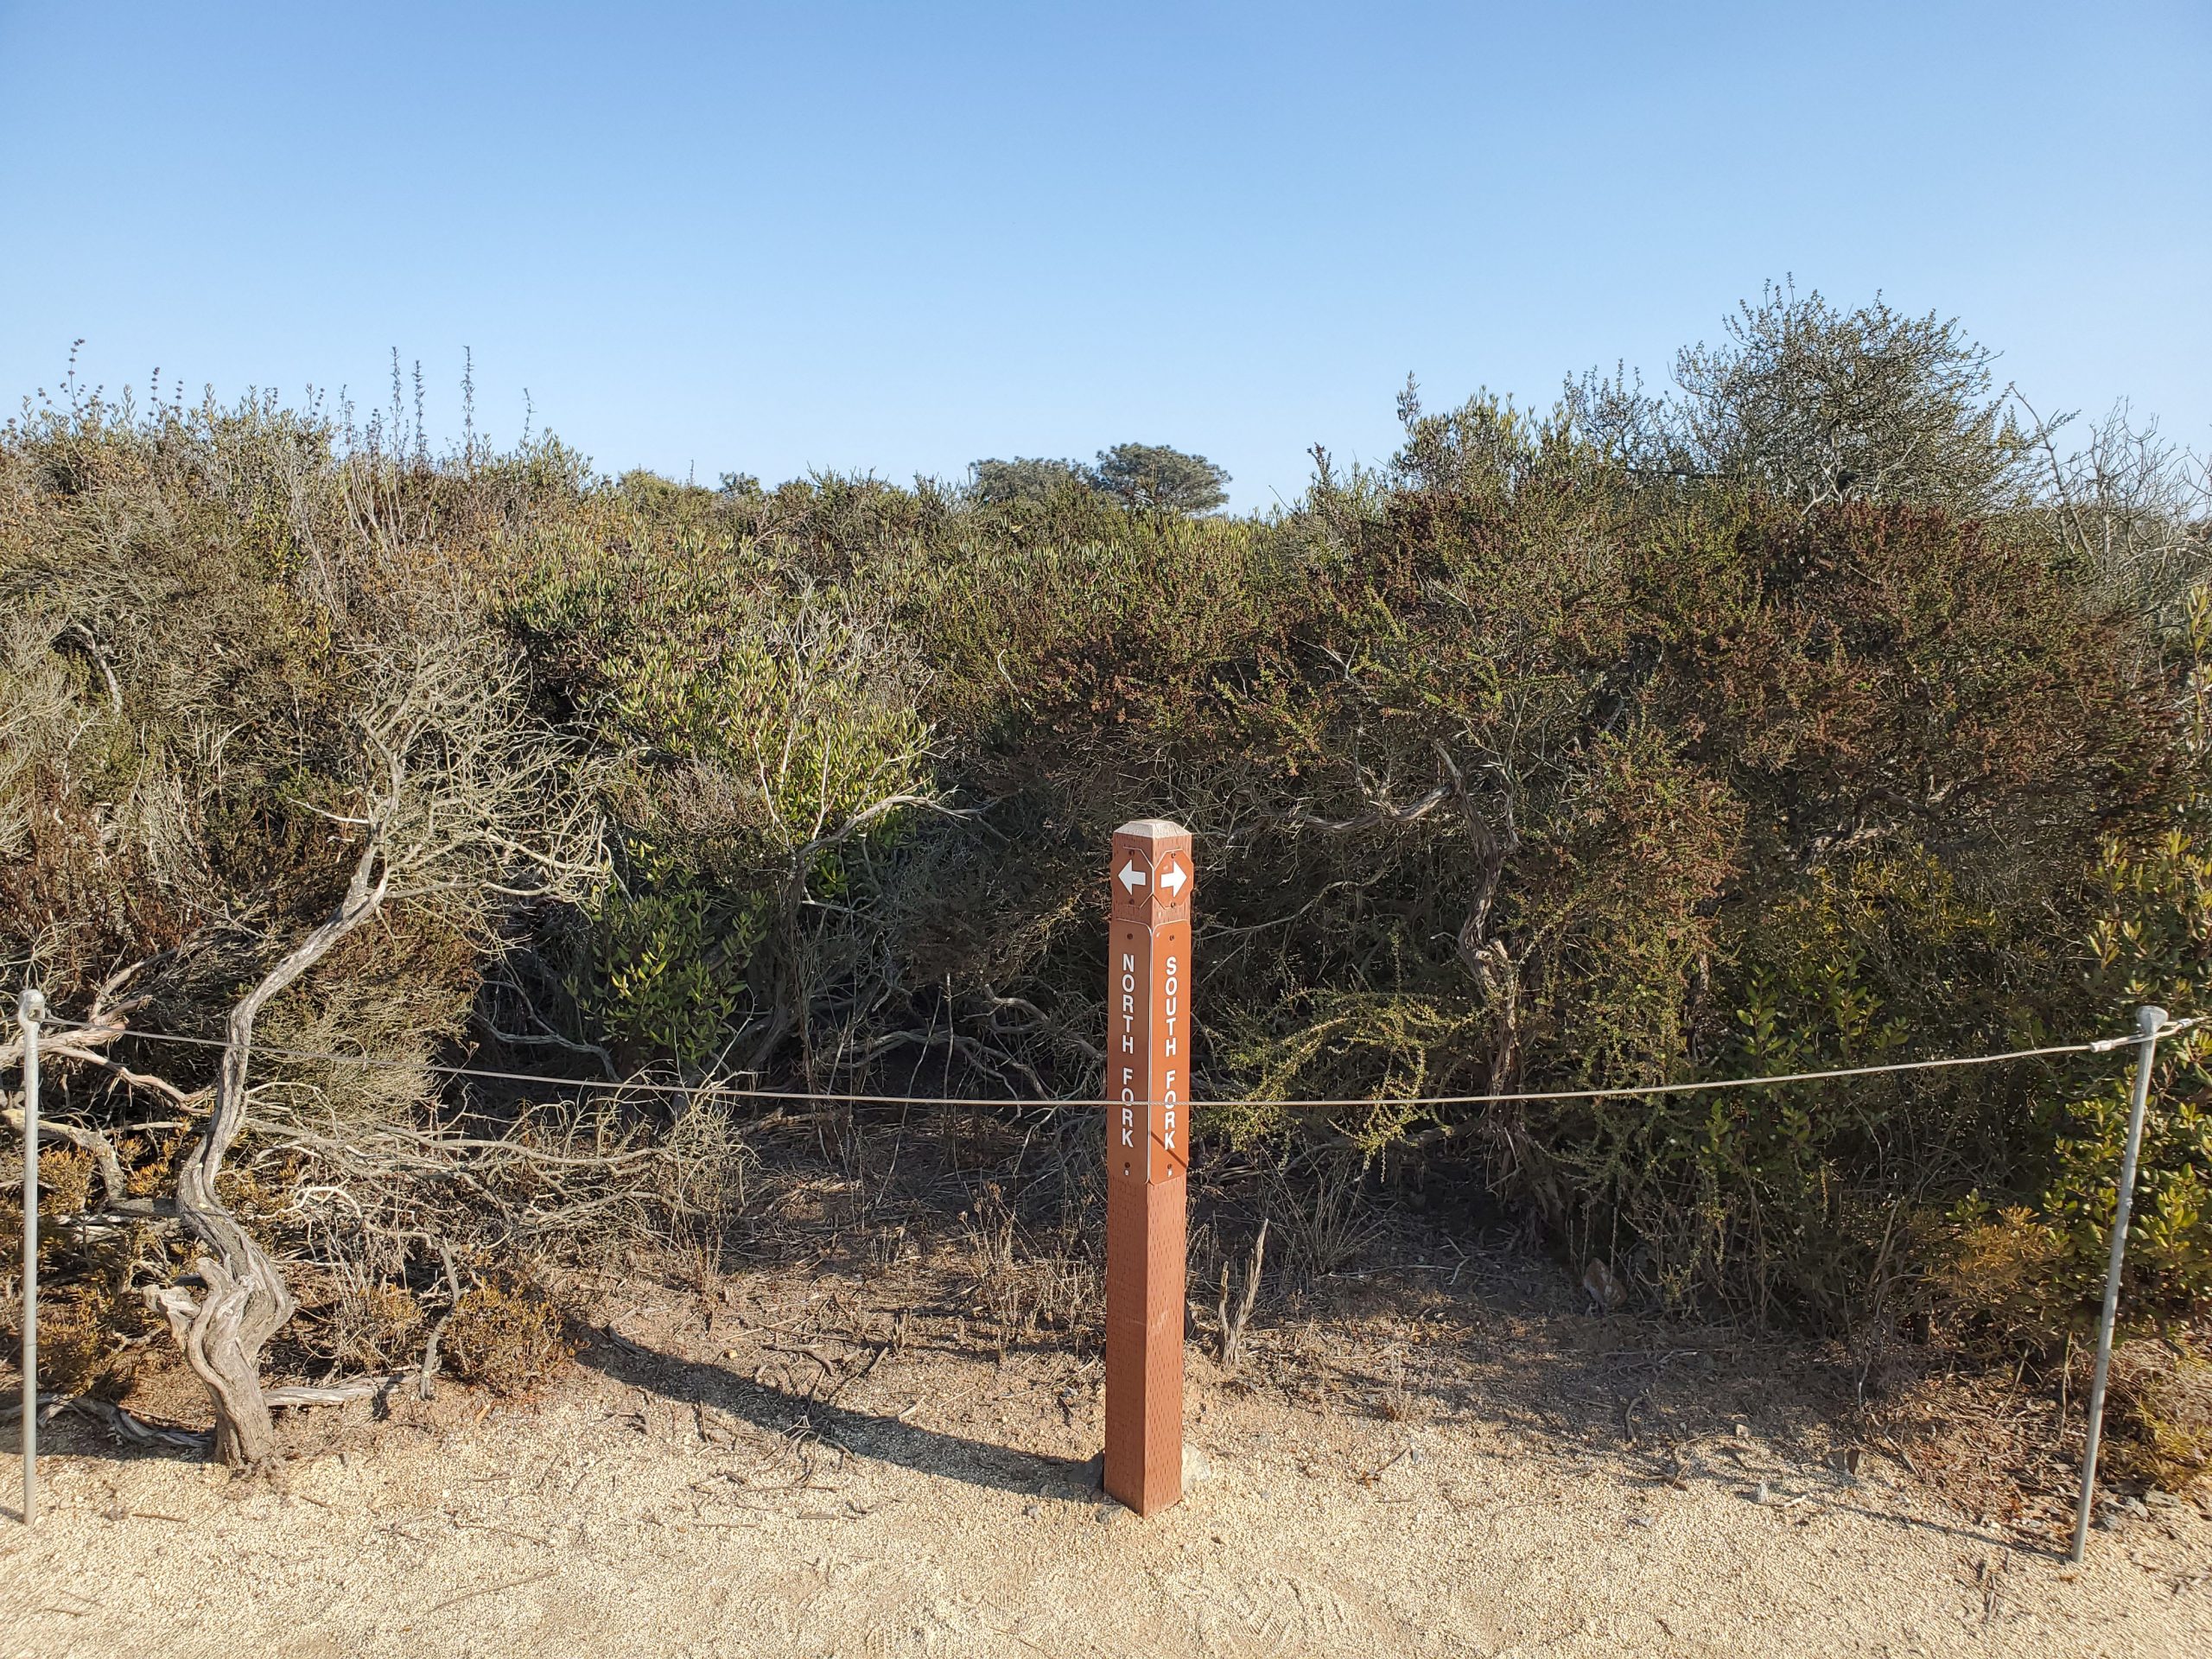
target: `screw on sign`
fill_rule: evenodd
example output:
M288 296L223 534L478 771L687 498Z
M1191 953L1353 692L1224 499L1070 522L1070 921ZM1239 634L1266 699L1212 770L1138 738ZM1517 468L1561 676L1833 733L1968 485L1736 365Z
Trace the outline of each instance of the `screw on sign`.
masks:
M1108 1191L1104 1483L1107 1492L1142 1516L1173 1504L1182 1491L1182 1405L1188 1108L1191 917L1194 883L1191 836L1179 826L1159 819L1125 823L1112 837L1105 1077Z

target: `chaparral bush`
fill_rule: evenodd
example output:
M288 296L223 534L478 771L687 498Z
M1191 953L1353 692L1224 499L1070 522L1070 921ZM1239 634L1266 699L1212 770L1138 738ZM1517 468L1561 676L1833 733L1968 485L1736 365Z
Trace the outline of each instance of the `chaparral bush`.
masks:
M965 486L831 476L705 490L637 473L610 480L551 439L433 456L389 423L271 402L137 410L87 397L26 409L0 447L0 956L105 1036L54 1061L59 1115L115 1142L130 1225L57 1238L55 1272L160 1292L196 1255L156 1211L226 1087L214 1052L156 1048L130 1027L210 1037L321 926L369 907L254 1007L270 1047L393 1061L375 1070L270 1055L239 1085L236 1152L212 1192L279 1261L351 1289L294 1320L287 1342L328 1360L447 1302L450 1252L572 1249L585 1213L649 1230L724 1181L663 1179L674 1105L565 1099L560 1077L709 1081L1080 1099L1096 1090L1102 847L1124 818L1173 816L1198 839L1197 1075L1203 1145L1267 1148L1277 1170L1423 1167L1473 1177L1576 1260L1598 1255L1650 1296L1845 1329L1932 1313L2032 1345L2064 1338L2095 1297L2126 1094L2124 1053L1707 1093L1437 1103L1865 1065L2125 1033L2138 1001L2202 1011L2212 924L2202 695L2206 519L2188 459L2109 423L2076 453L1992 391L1987 359L1950 324L1781 293L1746 309L1721 345L1685 353L1670 394L1586 377L1544 412L1485 396L1438 413L1407 388L1402 449L1382 468L1317 467L1302 500L1262 517L1201 517L1215 489L1109 488L1060 463L988 462ZM2212 1296L2212 1038L2169 1044L2145 1160L2132 1308L2185 1322ZM493 1332L493 1290L468 1291L452 1349L508 1387L559 1345ZM410 1164L426 1129L467 1119L507 1150L491 1175L458 1184ZM523 1099L473 1090L429 1069L463 1058L548 1078ZM1157 446L1122 446L1125 473L1205 464ZM742 1116L712 1143L741 1158ZM549 1173L580 1146L589 1177Z

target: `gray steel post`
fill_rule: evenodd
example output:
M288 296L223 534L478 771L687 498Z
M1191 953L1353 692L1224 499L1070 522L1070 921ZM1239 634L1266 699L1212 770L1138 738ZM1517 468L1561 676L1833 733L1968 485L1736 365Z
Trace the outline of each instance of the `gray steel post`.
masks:
M37 1033L47 1009L42 992L27 987L20 995L17 1013L24 1039L22 1070L24 1087L22 1219L23 1224L23 1267L22 1336L22 1413L21 1439L22 1465L22 1516L25 1526L35 1525L37 1510L36 1468L37 1390L38 1121L40 1084Z
M2168 1017L2165 1009L2147 1006L2138 1008L2138 1065L2117 1189L2116 1205L2088 1418L2087 1436L2070 1560L2078 1563L2083 1559L2090 1519L2108 1373L2121 1282L2123 1261L2158 1035Z

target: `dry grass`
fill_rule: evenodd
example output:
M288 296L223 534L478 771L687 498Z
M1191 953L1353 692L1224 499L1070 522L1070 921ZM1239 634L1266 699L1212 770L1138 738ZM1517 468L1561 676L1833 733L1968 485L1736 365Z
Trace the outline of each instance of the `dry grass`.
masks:
M2116 1429L2111 1468L2120 1478L2139 1480L2162 1490L2179 1492L2204 1481L2212 1470L2212 1363L2184 1339L2171 1343L2146 1341L2127 1344L2115 1354L2110 1396Z

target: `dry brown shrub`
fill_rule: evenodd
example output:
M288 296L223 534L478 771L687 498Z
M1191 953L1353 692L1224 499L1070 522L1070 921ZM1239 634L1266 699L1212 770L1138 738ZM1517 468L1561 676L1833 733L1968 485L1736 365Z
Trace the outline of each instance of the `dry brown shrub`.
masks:
M2068 1288L2060 1282L2059 1269L2066 1255L2063 1241L2024 1206L1988 1211L1959 1229L1931 1285L1936 1303L1948 1322L1955 1321L1970 1346L1994 1352L2015 1351L2021 1341L2046 1345L2052 1332L2066 1327Z
M1068 1239L1039 1241L1029 1235L995 1182L985 1185L974 1211L960 1213L961 1239L972 1285L967 1294L968 1316L982 1322L989 1344L1001 1352L1037 1338L1046 1331L1077 1332L1089 1323L1096 1308L1100 1286L1096 1264L1071 1249Z
M2113 1473L2179 1492L2212 1471L2212 1363L2186 1344L2144 1341L2122 1345L2114 1354L2110 1388L2113 1418L2111 1464Z
M542 1287L520 1275L502 1274L465 1293L457 1305L443 1342L454 1370L466 1382L511 1395L531 1392L555 1376L575 1352L562 1313Z
M131 1198L147 1198L174 1191L176 1162L196 1133L191 1127L182 1127L144 1135L130 1135L120 1137L116 1144L125 1167L125 1194Z
M39 1379L41 1393L114 1397L127 1391L139 1343L131 1339L146 1335L142 1301L136 1298L117 1298L105 1280L95 1278L69 1281L41 1296L39 1323Z
M42 1214L47 1217L76 1216L91 1207L96 1166L92 1152L76 1148L52 1149L42 1144L37 1160ZM21 1223L18 1218L16 1232L20 1239Z
M420 1301L406 1286L389 1281L358 1283L348 1275L338 1276L336 1294L328 1313L335 1349L341 1360L366 1370L397 1369L420 1360L427 1332L427 1319Z
M107 1236L107 1242L88 1255L73 1230L57 1224L96 1206L97 1176L92 1154L80 1149L41 1147L40 1164L41 1214L39 1293L40 1386L41 1392L115 1397L127 1389L132 1366L156 1327L151 1313L130 1285L133 1263L156 1249L146 1229L133 1226ZM20 1261L22 1226L21 1199L11 1185L0 1198L0 1260ZM12 1352L20 1338L20 1313L16 1287L0 1300L0 1347Z

